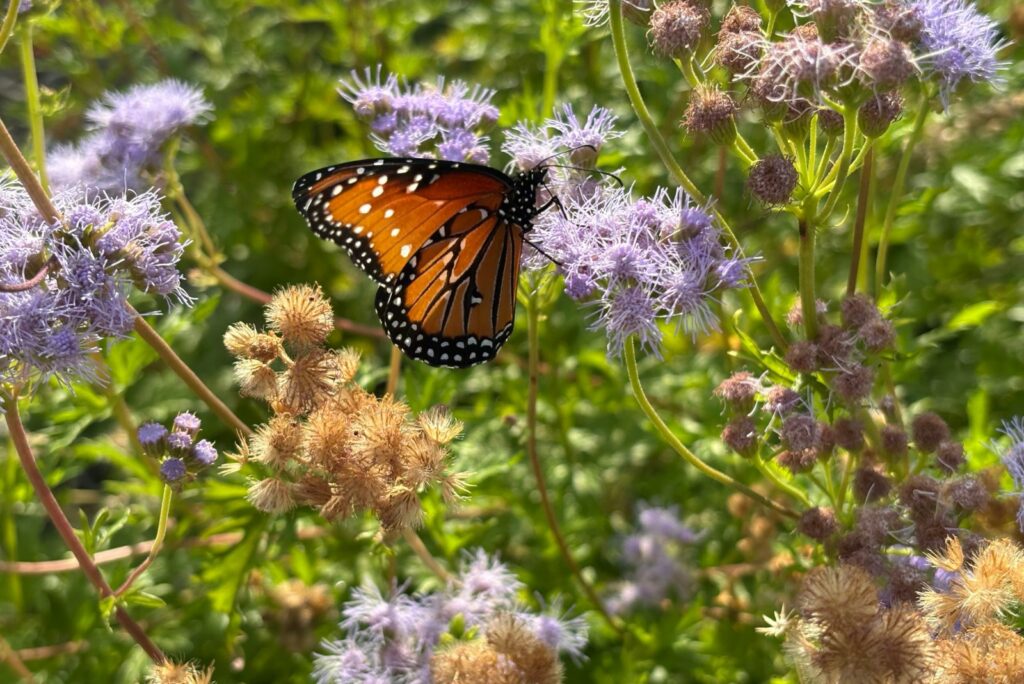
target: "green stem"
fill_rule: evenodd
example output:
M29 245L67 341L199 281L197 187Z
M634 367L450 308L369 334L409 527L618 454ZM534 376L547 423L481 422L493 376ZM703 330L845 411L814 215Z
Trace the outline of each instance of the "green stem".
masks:
M833 152L835 147L836 137L830 136L826 141L824 149L815 169L815 176L816 181L809 192L813 194L824 181L822 177Z
M799 255L799 286L805 334L808 340L817 339L818 331L815 286L815 238L816 228L805 218L799 219L800 250Z
M811 503L805 492L802 491L791 483L786 481L758 454L752 460L756 468L768 479L781 489L799 501L806 507L811 507Z
M611 35L618 66L622 80L632 107L660 159L669 172L697 204L706 204L707 199L685 173L674 158L666 142L658 130L639 90L629 59L626 47L621 4L622 0L609 0ZM754 303L780 352L784 352L787 347L785 339L776 325L764 300L756 279L751 275L749 291ZM717 209L713 209L713 213L735 252L737 257L742 258L744 254L741 245L729 224Z
M48 178L46 171L44 128L39 89L34 59L31 24L27 23L19 29L20 33L20 53L25 89L27 107L32 141L33 153L40 182L45 192L49 192Z
M4 50L9 39L13 32L19 11L20 4L20 0L9 0L7 10L4 16L2 24L0 24L0 54Z
M774 35L776 25L779 12L777 11L770 11L768 23L765 32L767 39L771 40Z
M537 409L539 389L539 357L540 347L539 334L540 314L537 287L531 287L527 297L528 373L527 418L527 451L541 500L542 507L550 530L564 561L588 598L610 627L620 636L624 635L623 625L608 612L600 598L590 583L586 580L563 535L550 499L537 448Z
M857 130L856 111L853 107L846 107L843 112L844 118L844 127L843 144L838 161L828 176L835 176L833 182L827 177L824 184L827 185L831 182L831 189L824 207L814 220L815 224L823 224L831 214L842 192L850 167L851 158L856 139Z
M775 511L792 518L799 518L798 513L785 505L765 497L737 480L707 464L686 447L672 432L657 412L647 397L640 382L636 360L633 336L626 341L624 359L632 390L638 403L662 439L667 444L685 460L706 476L737 491Z
M859 190L851 253L851 261L846 293L848 297L855 294L860 271L860 265L864 255L865 247L863 238L866 218L870 206L874 184L873 179L873 142L867 142L868 151L860 175Z
M120 587L115 592L115 597L121 597L130 589L132 585L145 571L152 563L161 549L166 535L172 495L171 486L164 484L161 505L159 515L157 532L147 557L131 572Z
M901 199L913 150L922 137L925 122L930 111L929 104L929 94L927 89L922 95L918 113L915 119L912 131L904 147L897 169L896 175L892 186L877 249L875 269L875 293L876 297L880 295L885 280L887 255L893 222Z
M836 506L835 510L837 515L843 515L843 509L853 472L856 459L854 454L847 452L847 459L840 484L839 490L837 494Z

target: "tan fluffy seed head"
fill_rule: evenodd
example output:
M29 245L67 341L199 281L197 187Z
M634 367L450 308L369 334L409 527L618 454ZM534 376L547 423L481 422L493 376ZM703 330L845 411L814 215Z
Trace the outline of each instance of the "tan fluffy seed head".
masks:
M278 379L276 371L269 365L261 361L253 359L239 359L234 365L234 373L239 386L240 394L269 402L276 398L278 389Z
M295 414L303 414L308 412L331 396L334 392L336 385L336 376L332 353L321 350L312 350L295 358L290 367L280 376L278 398L285 410Z
M446 408L439 406L435 406L420 414L417 421L425 436L434 443L440 445L446 445L459 436L463 430L463 424L454 418Z
M306 350L321 344L333 328L333 314L330 304L318 286L304 285L290 286L276 292L266 310L266 320L270 327L282 336L285 342L298 350Z
M249 487L246 497L255 508L266 513L277 514L286 512L294 507L295 503L292 493L290 484L277 478L269 478L253 482Z
M210 684L213 680L213 666L201 671L192 663L178 663L168 660L154 666L147 677L148 684Z
M483 640L475 640L466 642L459 642L452 646L439 650L432 656L430 661L431 681L435 684L468 684L472 682L486 682L490 684L519 684L524 681L519 670Z
M868 573L857 567L850 565L840 565L832 567L825 566L814 568L806 577L801 588L799 599L799 607L806 617L831 626L844 624L848 622L857 623L872 619L878 611L879 605L877 591Z
M523 681L533 684L560 684L562 677L561 665L554 650L528 630L522 621L510 614L502 614L493 619L486 627L485 638L494 650L504 655L511 660L523 675Z
M260 427L250 440L252 459L277 470L282 470L298 456L302 442L302 427L291 415L279 415L272 418L270 422Z

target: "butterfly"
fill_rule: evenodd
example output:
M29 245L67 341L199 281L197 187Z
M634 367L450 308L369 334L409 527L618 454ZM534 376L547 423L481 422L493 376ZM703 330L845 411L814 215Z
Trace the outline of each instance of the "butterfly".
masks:
M511 175L483 165L422 158L377 158L349 162L313 171L296 180L292 192L295 205L315 234L343 246L355 264L379 284L374 307L387 336L408 356L434 366L466 368L492 359L513 331L518 278L523 244L536 216L558 200L554 198L538 207L538 190L544 183L548 170L543 166Z

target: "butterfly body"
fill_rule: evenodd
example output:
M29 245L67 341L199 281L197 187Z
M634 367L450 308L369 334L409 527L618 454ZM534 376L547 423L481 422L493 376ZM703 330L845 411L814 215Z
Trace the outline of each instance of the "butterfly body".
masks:
M379 284L374 306L388 337L407 354L430 365L463 368L492 359L512 332L514 322L516 289L524 236L543 207L536 206L537 191L547 172L542 168L511 176L486 166L432 159L387 158L361 160L315 170L297 180L292 192L295 204L315 234L343 246L355 263Z

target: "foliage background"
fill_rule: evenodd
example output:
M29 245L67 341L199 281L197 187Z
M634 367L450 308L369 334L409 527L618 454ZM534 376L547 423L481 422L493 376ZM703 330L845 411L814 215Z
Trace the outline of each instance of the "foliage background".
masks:
M336 81L353 69L380 63L413 81L443 75L495 87L503 126L543 116L554 101L611 107L629 133L607 149L601 163L645 191L668 181L630 116L604 30L584 28L570 2L551 0L341 2L144 0L95 3L75 0L32 10L49 140L72 141L84 132L84 108L105 91L170 76L199 85L215 108L210 123L191 132L178 156L183 185L226 256L225 270L264 291L292 282L319 281L334 299L336 314L374 326L371 285L337 250L313 238L291 205L289 188L295 177L320 165L374 154L362 125L335 93ZM588 661L567 665L567 682L765 681L786 672L775 642L753 633L761 615L780 607L798 570L770 560L801 555L800 540L784 527L763 540L767 553L754 558L739 550L750 531L730 511L727 491L700 479L652 436L629 394L622 366L605 358L603 336L587 330L587 312L562 298L544 324L540 411L540 451L562 524L577 557L600 590L620 575L616 543L631 527L637 501L679 505L685 519L705 537L692 551L697 587L692 600L630 617L645 637L621 642L595 619ZM1024 413L1024 307L1021 303L1024 244L1024 68L1021 60L1024 7L1004 0L980 3L1019 42L1006 50L1006 82L999 92L974 92L945 116L933 117L911 169L907 203L897 222L891 268L898 276L900 347L908 355L896 370L908 406L938 411L966 442L973 468L996 462L985 446L999 420ZM309 682L310 653L285 650L273 621L268 588L289 578L328 584L336 606L361 582L384 583L391 560L370 538L368 520L315 531L319 521L303 514L268 519L244 502L244 482L211 474L176 500L169 544L145 579L166 605L133 611L167 652L217 666L218 682ZM521 325L496 363L468 371L435 370L410 361L403 366L403 390L413 409L448 403L468 428L456 449L457 467L473 472L471 501L455 513L431 500L423 538L441 561L454 566L462 550L478 546L500 554L538 597L588 609L547 530L524 449L526 327ZM80 386L72 394L54 389L38 393L29 422L44 471L64 504L94 521L103 509L97 548L133 543L152 536L161 485L129 452L104 395ZM102 628L93 589L78 574L24 575L0 572L0 632L14 649L61 644L68 651L29 663L42 682L139 681L147 660L121 633ZM728 332L701 341L672 340L664 361L647 360L644 382L677 433L728 472L744 472L717 442L721 409L710 390L744 359L736 334ZM249 422L263 420L259 404L237 398L221 336L232 321L259 322L259 306L197 277L189 289L200 298L196 308L160 317L159 328L197 372ZM738 169L729 169L720 203L750 253L759 253L766 298L781 315L792 303L796 287L796 226L767 214L746 195ZM116 393L123 393L137 420L168 420L176 411L202 408L137 339L107 349ZM8 561L60 558L66 552L36 503L12 453L0 452L0 557ZM629 33L640 84L689 173L703 189L713 186L716 152L686 140L675 124L686 102L674 68L648 54L640 29ZM20 141L28 138L21 75L13 42L0 60L0 113ZM846 279L847 221L820 237L821 294L837 295ZM359 347L368 359L363 385L382 391L389 349L384 342L347 335L332 341ZM395 548L398 577L426 589L436 581L400 543ZM228 448L235 436L202 410L205 436ZM894 145L878 156L880 198L895 169ZM241 533L231 546L196 544L213 534ZM131 565L123 560L104 567L111 582L121 581ZM337 635L337 626L328 618L315 627L316 636ZM727 317L740 302L726 300Z

